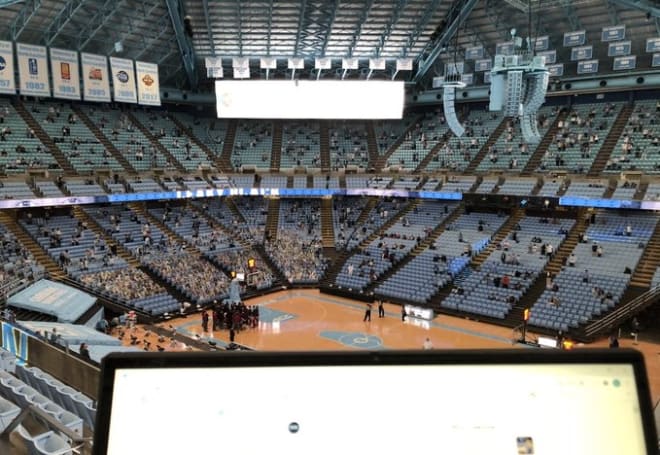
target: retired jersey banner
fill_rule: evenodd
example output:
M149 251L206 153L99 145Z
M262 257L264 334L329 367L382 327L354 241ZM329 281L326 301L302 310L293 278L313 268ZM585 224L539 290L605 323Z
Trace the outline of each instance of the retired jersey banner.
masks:
M114 100L118 102L137 103L137 96L133 60L110 57L110 63L112 75Z
M84 87L84 101L90 101L111 102L107 60L106 56L85 53L81 53L81 57Z
M50 48L51 69L53 85L53 97L60 98L77 100L81 100L80 87L78 53L75 51L64 50L55 48Z
M0 41L0 93L11 94L15 94L16 90L14 74L13 45L13 43L8 41Z
M20 94L25 95L51 97L48 73L46 47L22 44L17 42L17 53L19 70L20 88Z
M159 87L158 64L135 61L138 92L138 104L161 106Z

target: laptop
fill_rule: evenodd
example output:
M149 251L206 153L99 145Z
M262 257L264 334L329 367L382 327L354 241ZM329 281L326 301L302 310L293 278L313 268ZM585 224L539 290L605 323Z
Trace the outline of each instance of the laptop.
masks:
M169 454L202 453L257 454L419 454L423 453L516 455L521 454L548 455L657 455L658 444L646 372L641 354L629 349L560 351L520 349L499 351L490 350L268 353L260 352L198 353L116 353L104 358L94 441L95 454Z

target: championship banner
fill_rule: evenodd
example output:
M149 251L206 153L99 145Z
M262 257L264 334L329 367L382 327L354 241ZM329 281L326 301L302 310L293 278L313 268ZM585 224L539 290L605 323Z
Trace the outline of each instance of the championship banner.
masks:
M107 59L105 56L85 53L81 53L81 57L84 86L84 101L90 101L111 102L108 72Z
M25 95L50 97L50 87L48 74L47 57L46 48L42 46L36 46L17 43L17 53L19 70L20 88L21 95Z
M233 57L232 60L233 73L234 79L250 79L250 74L249 57Z
M14 74L13 45L13 43L8 41L0 41L0 93L11 94L15 94L16 90Z
M159 85L158 64L135 61L138 92L138 104L160 106L161 104Z
M80 88L78 54L78 52L54 48L50 48L51 69L53 84L53 97L76 100L81 100Z
M118 102L137 103L137 97L134 68L132 60L113 57L110 57L110 63L112 75L113 87L113 94L114 100Z

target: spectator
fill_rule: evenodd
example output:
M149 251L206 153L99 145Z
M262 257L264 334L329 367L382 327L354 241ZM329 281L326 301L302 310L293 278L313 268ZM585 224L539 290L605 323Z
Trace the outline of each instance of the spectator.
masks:
M571 267L575 267L577 260L576 255L573 253L572 252L569 256L568 261L568 265Z
M90 359L90 353L86 343L81 343L79 350L79 354L82 355L80 356L86 359Z

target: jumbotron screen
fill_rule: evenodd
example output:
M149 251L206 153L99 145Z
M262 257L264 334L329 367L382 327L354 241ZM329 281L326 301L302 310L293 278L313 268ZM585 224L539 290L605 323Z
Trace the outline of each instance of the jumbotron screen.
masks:
M216 86L217 118L293 119L402 119L404 105L404 83L399 81L357 81L257 80L218 80Z

